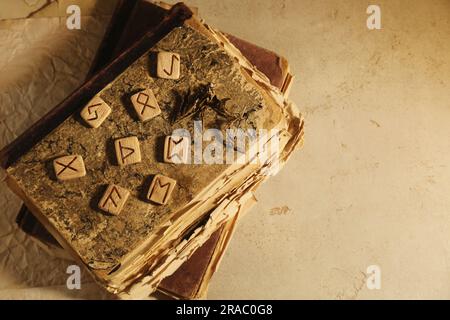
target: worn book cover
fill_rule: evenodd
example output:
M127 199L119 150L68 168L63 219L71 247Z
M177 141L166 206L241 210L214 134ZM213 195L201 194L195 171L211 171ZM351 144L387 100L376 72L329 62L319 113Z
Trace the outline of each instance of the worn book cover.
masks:
M281 158L285 159L301 139L302 122L292 104L284 102L282 94L277 94L265 77L255 70L225 38L207 26L192 18L178 27L172 28L156 43L140 42L101 72L68 100L75 110L81 109L91 99L98 96L113 110L100 128L87 128L80 119L78 113L71 115L16 160L13 155L6 159L8 182L59 241L85 264L99 282L111 291L117 293L125 291L145 273L148 286L153 287L168 273L172 273L176 258L181 255L186 259L225 221L237 211L225 210L230 196L242 194L245 190L240 188L263 180L260 170L272 161L260 164L230 164L212 163L192 165L169 164L162 161L162 139L181 127L194 135L193 120L201 120L204 127L225 130L237 124L243 129L281 129ZM49 166L55 158L67 154L80 154L86 167L86 175L73 182L61 182ZM138 121L130 104L132 96L146 89L153 89L162 114L148 122ZM143 200L143 195L154 180L156 175L171 177L176 183L173 199L164 206L156 206ZM113 142L130 136L134 136L142 151L142 160L126 167L114 160ZM162 52L176 52L180 65L180 77L175 81L155 75L156 56ZM115 191L128 190L129 196L120 215L105 215L100 205L110 184L121 187ZM161 36L167 28L170 16L155 33ZM175 15L186 7L179 6L170 11ZM274 137L264 137L264 144ZM134 149L134 145L128 145L126 150ZM118 65L118 75L112 73ZM63 164L62 171L69 166ZM155 271L148 277L149 270Z

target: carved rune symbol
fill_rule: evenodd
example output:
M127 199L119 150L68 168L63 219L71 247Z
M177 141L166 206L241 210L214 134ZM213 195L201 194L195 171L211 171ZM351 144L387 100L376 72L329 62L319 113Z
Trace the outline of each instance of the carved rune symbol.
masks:
M151 184L147 195L147 199L158 204L165 205L168 201L176 185L176 181L168 177L161 175L156 175L153 179Z
M115 148L118 164L121 166L132 164L136 163L141 162L141 156L139 142L136 136L119 139L115 141Z
M86 173L84 163L82 157L79 155L67 155L69 156L64 156L53 160L54 171L57 179L62 181L67 180L83 177Z
M139 119L144 122L149 120L157 116L161 113L158 103L154 94L151 89L145 89L131 96L131 101Z
M157 58L157 77L165 79L179 79L180 75L181 59L179 53L159 51Z
M188 163L188 159L190 151L190 145L189 138L181 136L167 136L165 142L164 160L166 163L183 164Z
M165 203L167 199L168 195L169 188L170 186L170 182L163 184L159 178L158 178L155 183L155 185L152 191L152 195L155 190L155 188L158 188L161 193L162 191L164 195L161 202Z
M133 148L127 147L122 145L122 141L119 141L120 152L121 154L122 162L126 162L124 161L130 156L135 153L135 150ZM126 152L128 153L125 153Z
M57 164L63 167L60 171L55 174L58 176L59 176L67 169L73 170L73 171L77 172L79 171L75 168L71 166L77 159L77 156L76 156L67 164L65 164L59 161L55 161Z
M96 109L98 109L98 107L102 105L101 103L97 103L97 104L92 105L88 107L88 112L90 116L93 113L95 114L95 116L87 119L88 121L97 120L98 118L99 117ZM92 113L92 109L94 109L94 110Z
M172 55L171 64L171 66L170 71L167 71L166 68L163 68L163 70L168 76L172 76L174 69L174 65L176 61L180 61L179 57L175 55Z
M81 118L86 122L86 124L93 128L98 128L106 119L112 111L110 107L98 96L96 96L90 100L88 104L84 107L80 113Z
M170 143L169 141L168 151L167 155L168 159L173 159L171 158L176 157L181 161L183 157L184 151L185 150L181 147L176 147L182 143L183 141L183 137L182 137L177 140L172 137L170 137Z
M129 196L129 191L119 186L112 184L110 184L103 195L98 204L99 208L109 213L114 215L118 215L124 206Z
M119 200L123 199L122 198L119 191L117 190L116 186L113 186L110 191L106 198L105 199L102 206L105 207L106 207L108 201L111 201L115 208L116 207L118 206L114 198L113 194L116 194Z
M148 103L150 99L150 96L142 92L141 91L138 95L137 99L136 101L143 107L140 113L142 116L144 113L146 108L156 109L155 107ZM145 100L145 101L142 100L146 99Z

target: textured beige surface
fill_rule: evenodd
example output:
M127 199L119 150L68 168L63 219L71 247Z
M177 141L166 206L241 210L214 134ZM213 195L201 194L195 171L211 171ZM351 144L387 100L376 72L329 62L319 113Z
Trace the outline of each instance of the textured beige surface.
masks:
M200 8L201 14L209 23L225 31L281 53L287 57L297 77L291 95L306 117L305 147L292 158L283 171L263 186L258 195L259 203L241 222L218 272L213 278L209 294L213 298L450 298L450 139L450 40L450 1L398 1L377 1L382 10L382 31L370 31L366 29L367 2L354 0L350 1L245 1L241 0L213 1L186 1ZM1 261L11 266L7 279L26 278L28 283L50 269L61 276L65 272L54 265L30 266L24 271L16 266L23 258L32 263L34 253L22 247L23 238L1 237ZM368 290L365 285L365 270L370 265L379 265L382 273L382 290ZM8 211L16 212L20 206L13 195L2 195L9 205ZM34 289L27 296L54 297L52 289L41 291ZM22 248L12 256L7 253L10 247ZM0 222L3 229L13 231L2 218ZM2 277L1 288L13 282ZM13 292L14 297L23 297L21 289Z

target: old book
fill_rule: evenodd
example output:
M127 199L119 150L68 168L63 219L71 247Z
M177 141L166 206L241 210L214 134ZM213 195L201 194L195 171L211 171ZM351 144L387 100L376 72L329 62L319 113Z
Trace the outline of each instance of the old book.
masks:
M172 275L164 279L160 285L159 290L175 298L192 299L205 296L209 280L216 268L236 223L234 219L214 233L208 241L201 247ZM122 41L122 46L129 45L146 31L156 26L163 18L167 14L167 10L158 5L143 0L141 1L124 1L119 5L112 19L104 40L100 48L92 68L93 73L105 64L105 60L112 59L112 53L117 42L117 38L126 39L127 42ZM288 82L291 78L287 61L274 53L256 46L232 36L226 35L258 69L263 70L272 83L285 93ZM37 239L39 244L46 250L57 256L70 259L69 255L62 249L57 242L23 205L23 207L17 218L17 222L22 229L33 237ZM253 200L248 202L248 208L255 202Z
M40 182L45 181L45 188L54 188L54 192L63 192L56 201L48 193L42 200L42 191L36 192L36 180L29 185L30 176L25 177L21 175L23 169L34 171L36 169L45 167L45 163L36 159L36 154L46 155L50 150L46 149L46 139L58 137L64 137L70 140L70 136L64 136L74 130L78 138L82 132L78 129L79 123L72 117L67 120L56 129L35 145L32 149L16 162L11 160L16 156L10 150L20 150L24 146L16 145L7 149L4 153L3 162L7 168L10 164L14 164L8 168L8 180L15 191L23 197L47 226L62 241L68 250L72 250L85 263L96 278L100 282L113 292L120 293L129 292L133 285L143 273L147 274L144 281L147 289L153 287L166 275L172 272L176 262L183 261L182 254L186 258L209 236L214 229L214 226L202 227L194 223L209 213L213 212L209 217L208 223L216 225L228 219L233 210L227 212L228 216L220 218L214 217L214 213L227 211L225 206L232 202L222 198L231 194L235 196L242 193L236 190L236 185L257 184L264 178L253 174L258 167L248 166L209 166L201 168L197 175L207 171L208 177L215 173L218 179L224 176L229 180L228 190L221 184L220 188L214 189L213 185L217 183L202 185L200 181L190 190L180 193L177 202L172 204L171 212L152 208L151 214L153 218L161 218L160 222L152 220L152 225L144 225L136 233L136 228L142 220L139 220L141 216L135 217L137 224L125 231L132 233L124 239L120 234L114 234L117 230L120 221L100 215L89 205L83 208L86 214L82 222L79 217L71 216L69 212L63 213L63 220L60 216L55 217L49 212L45 211L49 203L62 204L62 208L70 207L70 202L65 201L67 192L74 192L65 186L53 186L51 180L46 180L42 173L36 171ZM301 139L302 122L291 105L287 104L280 105L283 98L273 90L267 80L249 65L221 35L193 20L190 20L180 28L175 29L162 40L162 47L156 47L156 49L168 51L180 50L179 32L184 32L190 37L197 37L199 41L203 35L208 41L204 44L210 44L215 42L224 46L226 55L222 55L219 64L228 56L236 59L231 66L238 66L240 71L245 68L246 72L251 72L253 78L248 77L247 73L239 73L241 77L252 84L261 91L255 90L264 98L260 101L264 104L261 112L266 111L271 115L269 120L263 116L254 119L256 127L260 124L268 124L267 128L278 126L281 121L286 131L286 140L282 142L281 160L285 159ZM98 88L100 92L102 86L109 85L99 95L111 105L121 105L121 100L114 100L116 90L121 93L125 83L107 77L113 75L114 68L118 66L122 67L124 61L132 57L139 58L119 76L118 80L125 79L130 86L129 80L143 77L134 78L135 72L145 69L142 65L148 65L146 58L152 55L140 57L135 52L143 48L138 45L129 50L116 64L111 65L99 74L104 76L95 78L89 89ZM140 202L139 196L135 191L132 195L132 208L144 210L148 205ZM129 116L124 108L120 109L113 107L113 114L117 110L116 121L120 122L122 117ZM117 174L116 168L111 167L106 160L101 160L103 175L109 170ZM137 185L130 185L130 172L124 171L125 180L129 183L128 189L136 190L142 182ZM62 145L62 149L77 148L79 141L69 141L71 145ZM95 225L102 224L102 228L112 232L99 233ZM209 93L212 88L200 86L202 94ZM95 90L82 99L86 101L95 95ZM86 200L71 194L72 198L77 198L77 205ZM164 167L155 161L154 166L164 172ZM89 186L83 185L83 189L88 190L90 185L96 185L96 181L90 181ZM221 195L222 197L211 200L211 189L215 195ZM206 116L206 121L217 120L211 114ZM170 120L170 110L162 110L167 112L165 120ZM170 12L173 16L179 10L180 5ZM197 193L204 196L195 198L199 202L192 203ZM89 149L89 142L84 141L83 147ZM163 128L169 124L163 122L157 125ZM277 107L280 108L279 116L274 118L274 113L278 111ZM178 83L178 89L183 92L183 84ZM178 181L186 177L178 173ZM148 139L143 139L144 146L149 143ZM177 174L174 170L170 169L167 173ZM76 100L79 104L80 97L75 94ZM183 241L179 241L184 235L188 237ZM242 124L249 123L248 119L244 119ZM101 136L95 141L100 141L105 137ZM163 92L167 97L170 101L170 95ZM245 99L238 95L235 99ZM69 105L74 102L69 97ZM155 230L165 230L163 234ZM93 239L90 232L94 232L95 236ZM146 248L137 253L144 245ZM186 92L190 89L191 83L189 88L185 87ZM120 82L120 87L114 88ZM149 270L155 271L150 275ZM234 169L230 175L230 168ZM131 244L127 241L136 241ZM290 119L283 118L288 115ZM157 30L156 35L162 30ZM139 175L137 180L142 179ZM85 95L86 91L81 90ZM172 34L173 39L169 39ZM152 142L155 147L156 142ZM102 185L106 182L102 180ZM174 245L178 240L178 245ZM146 170L137 170L141 172ZM155 156L153 160L157 160Z
M253 51L257 53L259 50L260 54L255 56L257 58L252 60L256 60L256 66L259 63L263 62L267 63L268 61L267 56L267 51L258 48L254 46L252 47L251 45L247 44L247 48L249 47L254 50ZM177 283L178 287L181 290L185 290L182 292L186 292L186 285L193 285L193 283L186 283L183 288L183 281L169 281L173 278L177 278L177 276L181 279L187 278L182 274L184 273L180 272L177 272L173 276L168 278L166 282L169 284ZM198 268L198 263L194 264L197 268L190 268L191 273L190 271L189 273L189 268L181 268L179 269L186 270L189 274L190 276L194 278L197 276L195 273L199 274L200 273L202 268ZM275 66L278 66L278 62L280 58L275 56L273 53L270 53L269 57L271 56L276 58L269 62L274 62ZM211 248L208 250L212 250L210 244L209 246L207 242L204 246L203 250L197 250L199 251L203 254L207 256L209 255L205 253L205 248ZM214 242L216 237L210 237L212 238L210 242ZM200 259L200 258L197 260L202 261L209 261L206 259ZM175 294L175 296L182 297L184 296L183 295L179 295ZM28 215L28 220L30 220L33 218ZM189 265L189 261L184 264ZM135 21L136 20L134 16L133 21ZM258 58L264 58L259 60L258 62ZM280 73L275 73L275 75L279 74ZM140 13L143 10L139 10ZM196 257L198 256L200 255L196 255ZM20 216L23 217L23 215ZM190 259L193 260L195 259ZM182 287L179 286L181 285Z

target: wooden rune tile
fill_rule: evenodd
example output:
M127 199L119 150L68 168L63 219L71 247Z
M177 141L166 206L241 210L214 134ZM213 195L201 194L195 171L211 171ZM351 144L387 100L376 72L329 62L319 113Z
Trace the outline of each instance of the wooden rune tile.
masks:
M139 143L138 138L134 136L115 140L115 148L118 164L121 166L123 166L136 163L141 162L141 155Z
M157 75L159 78L170 79L178 79L180 76L180 64L181 60L179 54L170 52L165 52L161 51L163 52L158 52L157 59Z
M84 162L80 155L70 155L66 156L60 157L54 160L53 163L55 174L57 179L62 181L74 179L82 177L86 175L86 172Z
M168 177L159 174L155 175L150 186L149 190L147 194L147 199L153 202L158 204L163 205L167 204L176 185L176 181Z
M111 109L100 97L96 96L84 107L80 114L80 115L87 124L93 128L98 128L104 121L108 117L111 112Z
M168 163L181 164L187 164L189 159L190 151L190 139L186 137L178 136L167 136L165 140L164 149L164 162Z
M100 200L98 206L102 210L111 214L115 215L119 215L125 204L130 194L128 190L113 184L110 184L106 190L103 196Z
M161 111L155 96L151 89L147 89L137 93L131 97L131 101L135 110L137 115L141 121L145 122L159 115Z

